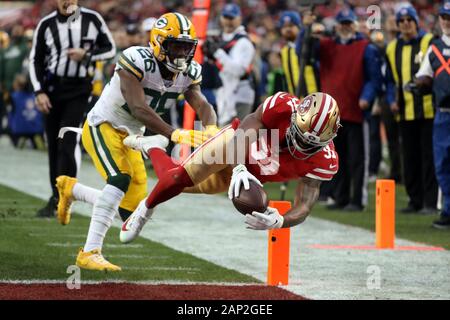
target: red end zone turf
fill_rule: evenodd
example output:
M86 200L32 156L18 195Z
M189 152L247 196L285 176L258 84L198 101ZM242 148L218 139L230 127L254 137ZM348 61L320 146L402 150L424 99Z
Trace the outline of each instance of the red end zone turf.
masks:
M141 284L112 283L90 284L82 284L80 289L68 290L65 283L55 284L12 284L0 283L0 300L97 300L198 300L304 300L305 298L280 288L276 287L261 285L195 285Z

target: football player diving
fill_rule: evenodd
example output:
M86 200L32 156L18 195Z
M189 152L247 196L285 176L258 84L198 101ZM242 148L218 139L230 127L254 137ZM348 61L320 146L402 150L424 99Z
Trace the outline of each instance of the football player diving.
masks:
M143 134L145 127L164 138L155 141L155 148L160 143L165 147L169 141L197 146L218 132L215 112L200 91L201 66L192 59L198 42L194 26L188 18L178 13L168 13L161 16L155 23L150 35L150 47L130 47L121 54L111 81L107 84L98 101L88 115L82 130L82 144L92 159L97 170L107 183L101 191L79 183L77 179L65 176L58 177L57 186L59 193L59 201L57 211L58 220L63 224L69 223L71 205L74 200L83 201L93 204L93 212L85 245L78 253L76 264L81 268L95 270L118 271L122 269L105 260L101 252L105 236L118 211L124 221L137 207L140 202L147 194L147 175L141 153L124 145L123 140L130 135ZM179 94L184 94L185 98L195 110L206 129L201 131L176 129L162 120L159 114L174 105Z
M136 238L144 225L152 215L157 205L174 197L182 192L214 194L228 190L230 200L238 195L242 184L247 191L251 180L259 184L271 181L278 182L293 180L298 181L294 206L282 217L275 208L268 207L265 212L255 212L246 215L246 223L250 229L261 230L292 227L303 222L309 214L318 197L321 181L331 180L333 176L338 170L338 158L332 141L340 126L340 113L336 102L330 95L323 93L313 93L300 102L299 98L284 92L279 92L264 101L255 112L244 118L240 124L238 120L220 130L217 134L198 148L181 165L175 164L165 152L161 142L157 143L158 136L146 137L133 135L126 138L124 144L146 153L154 165L155 172L159 179L156 185L148 197L140 203L135 212L123 223L119 239L126 244ZM249 161L254 154L248 151L252 142L250 137L245 143L240 143L239 133L257 132L255 141L261 143L258 136L262 129L273 130L278 140L278 151L273 138L267 141L267 154L278 152L277 169L269 174L263 170L266 165L272 166L270 158L258 157L259 161ZM235 156L229 157L230 152L235 155L243 148L246 154L241 161ZM221 160L213 163L207 158L213 155L222 155Z

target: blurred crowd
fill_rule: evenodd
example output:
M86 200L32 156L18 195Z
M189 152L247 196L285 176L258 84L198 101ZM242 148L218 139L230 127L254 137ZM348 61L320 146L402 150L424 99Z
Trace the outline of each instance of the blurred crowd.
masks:
M351 19L362 37L375 47L381 60L380 68L385 78L386 61L384 61L386 46L399 35L399 23L395 13L402 7L411 5L416 9L418 29L438 35L438 12L441 2L428 0L404 1L391 1L333 0L324 5L318 5L313 8L298 5L298 1L290 0L245 0L233 2L238 5L241 21L255 49L251 75L253 95L250 111L263 102L265 98L280 90L296 92L298 83L292 83L290 88L283 69L283 48L292 46L298 56L302 56L301 41L307 27L306 17L315 17L307 23L311 26L312 37L318 41L325 37L334 35L338 24L336 18L343 9L350 9L355 15ZM25 143L23 139L29 139L35 148L43 148L43 137L42 118L33 106L33 94L28 81L28 59L34 29L41 18L55 9L55 0L37 0L30 7L19 8L21 19L0 21L0 89L2 95L0 101L1 133L9 133L14 144L19 146ZM116 44L118 53L131 45L147 45L150 30L155 18L168 11L177 11L187 16L192 17L193 1L169 0L107 0L103 1L83 0L79 5L98 11L108 24ZM378 176L385 176L402 183L401 157L399 143L399 132L389 105L383 97L386 90L385 80L380 81L375 98L364 107L365 143L365 156L360 157L365 164L365 182ZM112 73L115 61L105 61L92 66L94 89L91 104L95 102ZM217 107L215 94L221 86L220 78L207 67L208 59L215 59L205 51L203 83L205 94L213 105ZM228 1L212 1L207 32L209 36L217 35L224 26L221 20L222 9ZM292 35L282 33L283 15L287 11L299 13L285 18L298 30ZM364 192L350 209L362 210L367 203ZM379 25L373 30L366 22L371 18L377 18L380 13ZM313 66L318 63L319 57L314 55L316 51L312 50L308 62ZM321 199L327 201L332 196L325 186ZM338 207L351 204L351 195L347 197ZM389 147L389 156L382 156L384 144ZM318 82L314 88L320 88Z

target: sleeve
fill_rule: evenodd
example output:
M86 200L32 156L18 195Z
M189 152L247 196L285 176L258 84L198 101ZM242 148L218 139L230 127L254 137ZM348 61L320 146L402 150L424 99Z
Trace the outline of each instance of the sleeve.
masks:
M98 30L98 35L95 44L94 49L88 53L91 61L105 60L114 58L116 51L116 47L110 31L104 20L100 14L96 13L95 16L94 23Z
M277 128L282 124L286 122L290 122L291 116L294 111L296 106L300 104L300 100L296 97L285 92L281 92L281 91L265 99L262 105L262 116L261 120L265 127L269 129L273 129Z
M143 59L138 51L138 47L130 47L121 53L117 62L116 69L117 70L123 69L131 73L141 82L144 77L145 63Z
M30 54L30 68L29 66L30 79L32 83L35 94L40 93L44 91L45 62L45 56L47 48L45 38L45 33L47 24L41 21L37 27L33 37L32 48Z
M202 81L202 66L198 63L196 61L192 60L188 68L187 73L188 76L191 80L191 85L200 85Z
M396 102L396 86L394 81L389 59L386 58L386 74L385 78L386 92L386 100L389 106L393 103Z
M323 181L330 181L333 177L338 171L339 167L339 162L338 155L335 149L333 141L319 152L312 156L309 160L310 166L308 171L304 176L313 179Z
M423 77L425 76L433 78L434 77L434 73L430 62L430 56L432 49L432 47L430 46L427 51L426 55L421 65L419 71L415 74L416 78Z
M306 58L309 63L310 58L315 56L316 60L319 60L320 46L320 40L316 38L312 37L311 36L307 45L311 46L306 50L308 54L308 56L304 58ZM303 28L297 37L296 42L296 47L295 45L297 56L301 59L303 58L302 55L303 46L305 42L304 39L306 30Z
M361 99L365 100L372 104L381 89L382 83L381 62L381 58L379 50L372 44L369 44L366 48L364 54L364 83L362 92Z
M237 77L243 76L247 71L251 65L255 56L255 49L253 45L249 39L245 38L242 38L237 41L235 46L230 50L229 55L222 49L218 49L214 54L214 56L223 67L223 70Z

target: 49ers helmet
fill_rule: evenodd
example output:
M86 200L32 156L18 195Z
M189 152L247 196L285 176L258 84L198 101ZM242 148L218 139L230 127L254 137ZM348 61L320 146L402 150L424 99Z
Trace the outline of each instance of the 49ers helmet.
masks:
M198 42L194 25L192 23L187 17L179 13L170 12L163 15L157 19L152 28L150 34L150 46L153 50L154 56L168 68L171 72L185 72L193 58Z
M300 153L308 157L319 151L324 147L335 137L340 126L340 114L338 106L334 98L325 93L318 92L309 95L296 107L291 117L291 123L286 133L286 137L289 151L295 158L301 158Z

